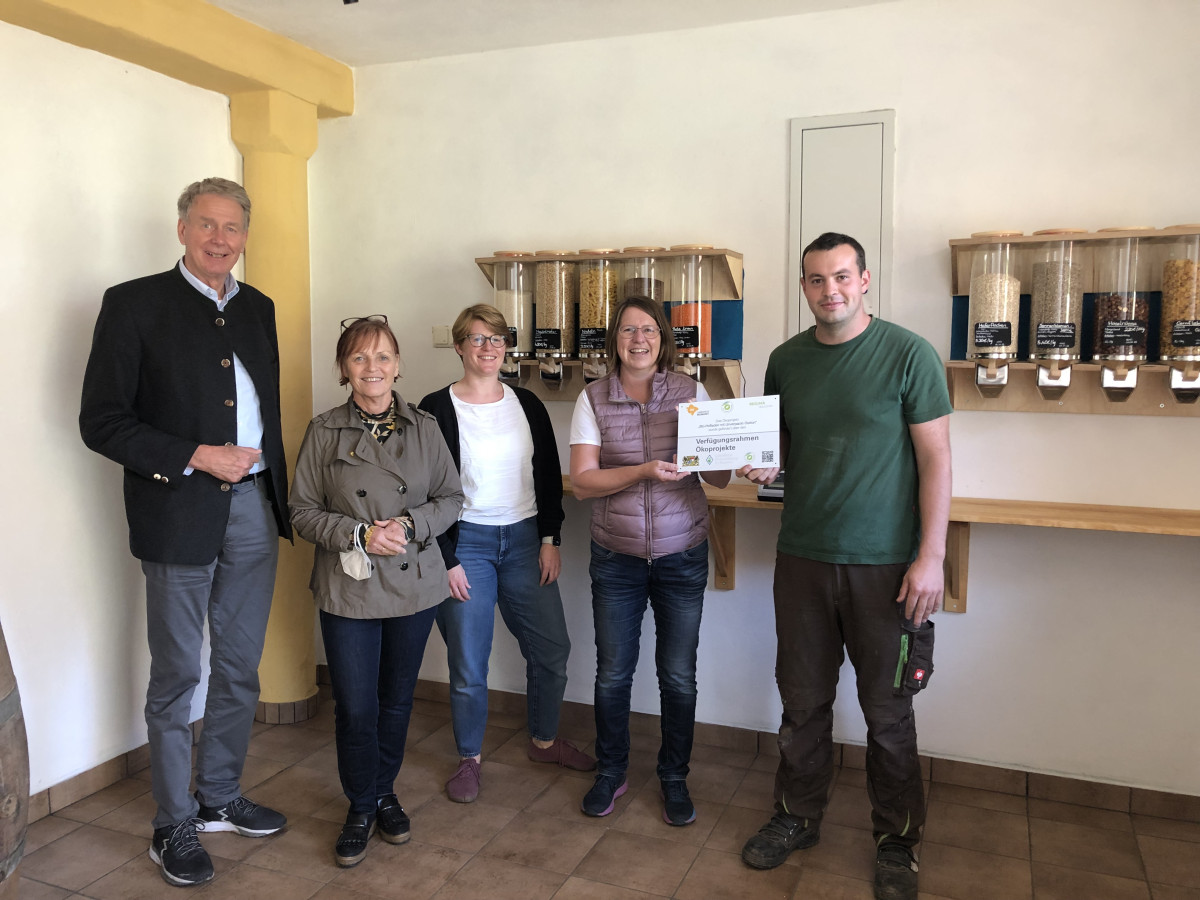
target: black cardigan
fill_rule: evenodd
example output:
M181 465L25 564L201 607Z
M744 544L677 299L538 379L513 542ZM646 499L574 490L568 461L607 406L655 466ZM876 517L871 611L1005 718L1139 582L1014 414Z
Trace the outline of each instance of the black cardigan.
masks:
M552 425L544 405L533 393L526 389L514 386L512 389L518 398L529 425L534 448L532 461L538 532L540 538L549 536L558 539L565 516L562 503L562 479L557 447ZM457 470L461 473L459 426L449 386L425 396L417 406L435 417L445 439ZM437 538L447 570L459 564L456 552L458 528L457 523Z

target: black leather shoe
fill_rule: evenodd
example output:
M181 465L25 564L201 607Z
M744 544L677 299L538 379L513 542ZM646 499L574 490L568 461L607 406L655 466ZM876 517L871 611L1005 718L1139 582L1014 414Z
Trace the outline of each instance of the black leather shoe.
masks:
M394 794L379 797L377 801L376 815L377 829L383 840L393 844L401 844L410 840L410 819Z
M349 813L335 847L336 864L342 867L351 867L357 865L365 857L369 840L376 830L376 819L373 813Z

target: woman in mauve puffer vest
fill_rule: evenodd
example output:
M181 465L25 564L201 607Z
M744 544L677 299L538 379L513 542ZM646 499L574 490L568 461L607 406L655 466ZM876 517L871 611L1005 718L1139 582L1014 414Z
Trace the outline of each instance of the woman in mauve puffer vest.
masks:
M696 659L704 592L708 576L708 505L697 475L680 472L674 460L677 443L677 404L709 399L701 383L671 371L675 356L673 333L666 321L662 304L645 297L629 297L617 309L606 340L613 373L589 385L578 398L571 426L571 481L577 498L594 499L591 518L591 576L597 656L595 695L597 778L581 804L585 815L608 816L627 787L631 685L638 660L643 616L648 601L654 613L662 737L657 769L662 789L664 821L672 825L689 825L696 817L686 784L693 739L696 703ZM705 479L719 488L728 484L730 472L705 473Z

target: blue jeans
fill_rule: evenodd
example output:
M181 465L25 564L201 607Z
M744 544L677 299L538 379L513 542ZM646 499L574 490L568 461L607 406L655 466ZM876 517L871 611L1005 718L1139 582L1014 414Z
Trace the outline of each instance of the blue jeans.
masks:
M693 742L696 701L696 659L704 595L708 576L708 542L652 561L608 550L592 541L590 570L597 651L597 672L595 688L596 750L599 774L622 777L627 769L630 743L629 728L631 688L639 654L643 618L648 600L654 615L656 635L655 659L660 693L661 744L656 772L662 781L686 779Z
M374 812L377 797L393 793L393 783L401 768L417 679L425 647L435 617L436 606L411 615L376 619L352 619L320 611L320 622L335 702L335 731L339 776L352 813Z
M548 742L557 736L560 710L567 680L566 668L570 645L558 584L540 585L540 542L534 517L503 527L459 522L456 554L470 583L469 600L446 599L438 608L437 622L447 646L452 723L458 752L462 758L480 755L486 723L488 700L488 667L494 630L494 609L498 605L506 626L516 639L526 663L528 729L532 738Z

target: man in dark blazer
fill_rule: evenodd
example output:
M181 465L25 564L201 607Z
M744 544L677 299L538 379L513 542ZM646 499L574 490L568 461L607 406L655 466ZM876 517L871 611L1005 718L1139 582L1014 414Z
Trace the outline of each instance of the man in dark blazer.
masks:
M283 815L244 798L239 785L259 691L258 672L275 577L279 537L292 537L286 508L287 480L280 421L278 345L272 300L230 274L246 245L251 201L241 185L218 177L190 184L178 200L178 234L185 255L171 270L112 287L104 294L83 385L79 427L86 446L124 466L124 494L131 549L145 573L151 672L145 707L156 812L150 855L171 885L195 885L213 878L212 862L197 838L197 829L260 836L276 832L287 823ZM210 671L203 726L197 753L196 792L191 795L191 700L200 679L204 617L209 618Z

